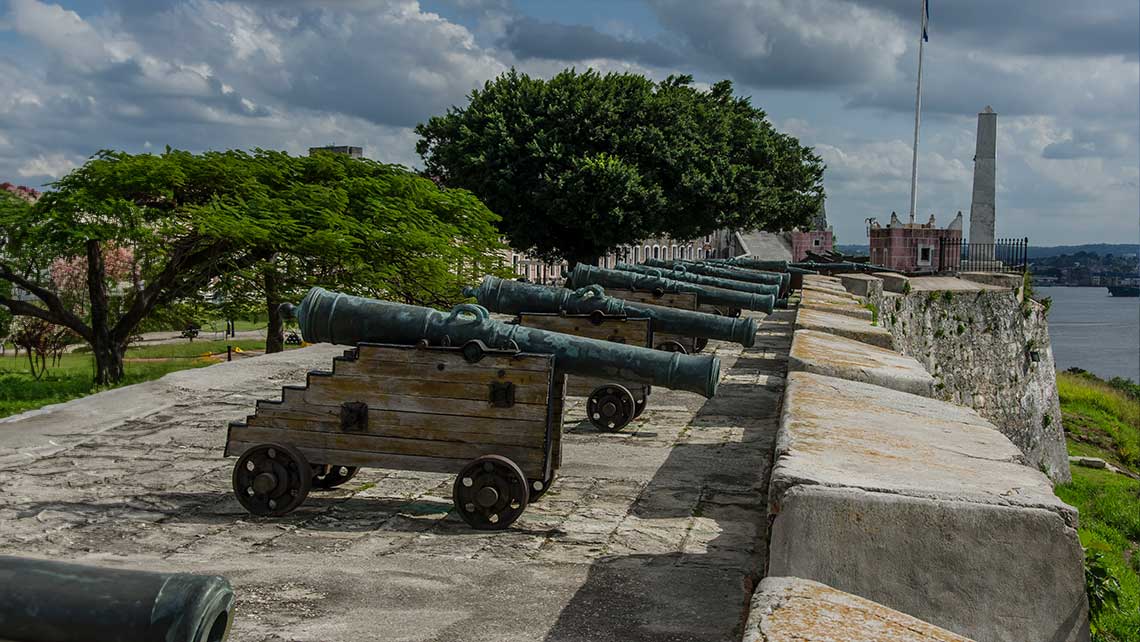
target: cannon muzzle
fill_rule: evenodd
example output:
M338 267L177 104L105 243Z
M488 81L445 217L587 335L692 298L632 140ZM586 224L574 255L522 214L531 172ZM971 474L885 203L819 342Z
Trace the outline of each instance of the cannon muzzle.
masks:
M736 318L624 300L607 296L601 286L588 286L577 291L505 280L488 275L477 288L465 288L464 295L475 297L479 304L495 312L510 314L533 312L587 314L598 311L608 314L651 318L654 332L735 342L747 347L754 345L757 328L755 319L744 317Z
M758 294L778 296L780 292L779 282L768 284L756 283L704 275L688 271L684 265L678 265L672 269L667 269L645 265L638 265L619 262L614 265L614 270L630 272L662 278L729 290Z
M578 263L568 279L567 286L571 288L580 288L587 285L596 284L604 287L623 288L634 290L672 292L690 292L696 294L698 304L705 305L722 306L771 313L775 306L775 296L770 294L756 294L731 290L630 272L605 269Z
M709 398L714 395L719 381L719 359L714 356L694 356L580 337L504 323L490 319L487 309L478 305L460 304L447 313L429 308L346 295L313 287L296 308L297 320L305 341L354 345L363 342L415 345L424 340L433 345L462 345L478 340L487 346L504 349L516 347L524 352L555 355L555 369L562 373L642 383L695 392Z
M0 556L0 638L14 642L73 642L78 640L128 642L222 642L228 636L233 614L234 595L228 582L223 577L102 568L54 561Z

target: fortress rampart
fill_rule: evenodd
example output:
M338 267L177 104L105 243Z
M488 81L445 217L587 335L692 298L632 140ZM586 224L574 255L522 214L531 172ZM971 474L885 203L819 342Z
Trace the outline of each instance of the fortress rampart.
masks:
M1083 553L1076 533L1078 513L1053 495L1051 480L1068 478L1044 314L1008 287L957 279L906 280L895 275L846 277L806 277L795 328L769 492L770 541L767 576L809 579L874 602L975 640L1086 640L1089 636L1083 578ZM767 582L757 594L745 639L766 639L758 633L778 620ZM1033 423L1016 428L1011 408L1020 398ZM803 639L820 639L816 624L804 623ZM951 639L913 632L897 639ZM1057 418L1052 424L1039 420L1045 414ZM1037 349L1039 361L1026 353Z

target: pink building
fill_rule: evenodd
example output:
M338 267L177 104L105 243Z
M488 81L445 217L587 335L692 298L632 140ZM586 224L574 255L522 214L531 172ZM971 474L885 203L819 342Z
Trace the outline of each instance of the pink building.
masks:
M911 223L903 224L893 212L891 222L884 228L873 222L868 230L871 263L902 273L929 273L957 269L962 237L962 215L960 211L955 219L945 228L937 228L933 214L926 224Z
M833 232L829 229L818 229L806 232L796 231L791 232L792 258L793 262L800 262L805 260L808 252L825 253L833 250Z

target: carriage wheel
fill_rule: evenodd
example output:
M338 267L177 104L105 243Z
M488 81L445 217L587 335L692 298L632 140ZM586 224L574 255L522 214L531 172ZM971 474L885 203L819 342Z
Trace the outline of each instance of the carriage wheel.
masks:
M699 353L703 351L708 344L708 338L704 337L696 337L694 343L694 353Z
M238 458L233 471L232 481L235 494L239 502L252 514L263 516L284 516L302 504L310 490L312 482L312 470L302 453L291 445L283 444L259 444L248 449Z
M536 479L529 480L529 493L528 504L533 503L545 495L549 490L555 479L555 475L552 473L550 478L545 481Z
M345 483L352 479L358 471L357 467L348 466L326 465L313 465L312 488L322 490L332 489Z
M647 406L648 398L643 395L639 399L635 399L634 405L635 403L633 418L638 418L643 413Z
M508 458L496 455L485 455L473 460L457 475L453 488L453 502L461 518L476 530L501 530L506 528L518 518L526 508L529 498L528 481L518 466Z
M631 392L623 386L616 384L607 384L595 389L587 399L586 407L588 419L599 431L608 432L614 432L619 431L624 427L635 417L636 403Z
M683 344L677 341L669 340L668 341L664 341L656 346L656 349L668 352L675 352L683 354L687 354L687 351Z

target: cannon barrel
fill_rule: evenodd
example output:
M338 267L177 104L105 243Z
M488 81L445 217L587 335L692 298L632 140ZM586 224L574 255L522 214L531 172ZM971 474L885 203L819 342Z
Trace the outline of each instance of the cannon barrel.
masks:
M701 285L757 294L764 294L776 296L780 294L780 284L759 284L704 275L688 272L683 265L671 270L656 267L619 262L614 265L615 270L630 272Z
M102 568L54 561L0 556L0 638L14 642L73 642L79 640L126 642L221 642L227 638L232 620L234 596L229 584L223 577Z
M790 263L785 260L767 260L741 256L725 259L712 259L711 262L750 269L767 271L786 272Z
M698 304L729 307L771 313L776 306L776 296L742 292L629 272L599 268L580 263L575 266L567 281L568 287L579 288L587 285L596 284L606 287L625 288L636 290L672 292L691 292L697 295Z
M794 274L819 274L816 270L795 266L784 260L770 260L756 259L748 257L736 257L728 259L706 259L706 262L729 267L738 267L748 269L768 271L788 272Z
M474 340L500 350L514 345L524 352L555 355L555 369L562 373L636 382L689 391L712 398L719 380L719 359L714 356L695 356L668 352L557 333L491 320L485 307L462 303L447 313L428 308L359 297L313 288L293 311L304 338L308 342L325 342L350 345L365 342L414 345L423 340L435 345L464 345Z
M464 295L475 297L479 304L495 312L507 314L518 314L526 312L565 312L573 314L586 314L598 311L612 315L624 314L631 317L647 317L651 319L654 332L735 342L747 347L754 345L757 328L756 319L742 317L736 318L624 300L606 296L601 286L589 286L580 290L572 290L506 280L488 275L477 288L465 288Z
M859 263L847 261L841 262L822 262L807 261L788 264L790 268L794 268L817 271L822 270L834 272L881 272L890 271L889 268L869 263Z
M724 265L685 260L665 260L648 258L643 261L643 265L672 269L676 271L684 267L684 271L734 280L773 285L779 285L781 293L786 292L790 283L790 276L787 272L760 271Z

